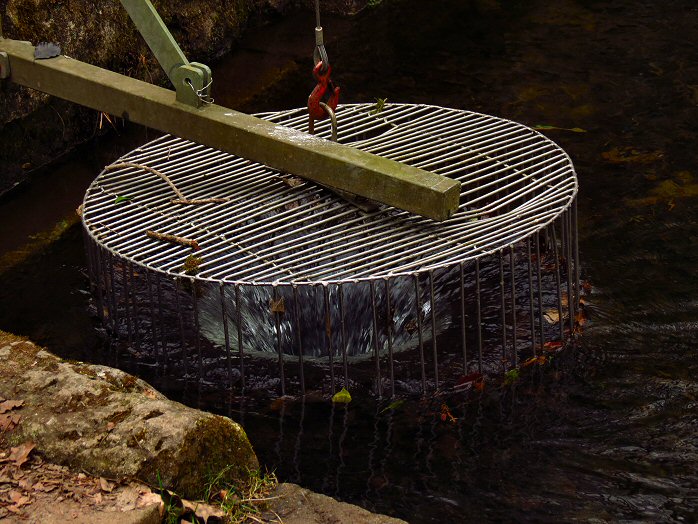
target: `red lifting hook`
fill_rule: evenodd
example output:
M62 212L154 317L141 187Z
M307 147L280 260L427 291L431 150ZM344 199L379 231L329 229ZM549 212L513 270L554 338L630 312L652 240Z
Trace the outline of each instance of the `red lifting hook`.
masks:
M330 78L332 68L328 66L325 72L322 72L323 62L319 61L315 66L313 70L313 75L318 82L308 98L309 124L309 133L314 134L314 124L315 120L321 120L329 116L326 111L321 105L326 94L330 89L329 97L326 104L335 112L339 99L340 88L334 86Z

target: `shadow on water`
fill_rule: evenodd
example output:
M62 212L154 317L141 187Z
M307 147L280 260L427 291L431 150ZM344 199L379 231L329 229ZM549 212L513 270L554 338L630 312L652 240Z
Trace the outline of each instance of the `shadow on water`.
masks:
M387 0L348 23L328 17L324 28L329 36L336 22L340 35L329 48L345 101L370 101L378 97L403 102L424 102L485 112L532 125L553 126L545 132L571 154L580 176L580 244L585 276L594 285L586 306L591 318L577 348L545 369L537 369L512 388L487 388L484 396L434 398L392 406L356 396L349 406L333 406L325 399L257 404L184 389L144 370L140 371L166 392L195 405L225 413L243 422L261 459L282 478L414 522L509 521L698 521L698 361L698 225L697 206L698 66L695 61L698 9L692 1L562 0L557 2L476 0L427 4L411 0ZM66 357L98 360L97 339L87 311L80 233L74 228L49 250L0 275L0 328L28 335ZM298 41L287 36L309 31L303 14L252 34L227 66L253 67L267 40L275 51L267 60L267 78L284 80L265 90L239 87L246 111L302 106L310 89L310 67ZM18 204L5 200L0 206L10 230L20 234L31 197ZM440 420L444 402L457 421Z

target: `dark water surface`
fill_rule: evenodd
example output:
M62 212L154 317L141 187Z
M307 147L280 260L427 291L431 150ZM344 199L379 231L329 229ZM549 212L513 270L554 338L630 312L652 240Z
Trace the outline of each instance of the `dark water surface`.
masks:
M225 413L243 422L261 459L282 478L411 522L538 521L542 522L698 522L698 183L698 6L692 1L499 1L386 1L351 21L326 18L325 32L336 37L328 46L345 102L359 102L382 98L397 102L421 102L485 112L525 123L586 131L550 130L545 132L571 154L580 178L579 216L580 246L584 277L594 285L586 307L591 316L577 348L510 388L488 389L482 397L424 399L391 406L356 397L348 407L333 407L324 399L259 405L203 393L178 390L157 376L147 376L163 390L190 403ZM33 337L59 354L89 360L101 359L91 317L87 316L80 231L72 230L48 252L31 258L21 268L0 274L0 328ZM217 101L251 111L303 106L312 85L302 35L312 44L312 15L306 13L250 34L241 49L219 66ZM3 251L13 248L26 236L54 224L73 206L33 227L27 226L53 202L29 207L38 201L30 189L0 203ZM123 143L115 139L57 169L53 179L84 169L84 176L69 189L78 196L101 165L120 154ZM283 81L268 90L249 82L252 78ZM442 422L440 415L443 401L458 420ZM36 180L36 195L58 191Z

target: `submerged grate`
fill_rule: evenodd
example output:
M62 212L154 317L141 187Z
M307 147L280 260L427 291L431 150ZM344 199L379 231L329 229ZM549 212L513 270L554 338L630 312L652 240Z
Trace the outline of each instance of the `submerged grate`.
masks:
M90 269L99 314L112 335L126 347L183 379L219 384L228 387L300 389L312 380L312 388L370 384L376 393L436 389L475 373L500 373L566 339L572 331L579 294L579 268L576 231L576 178L570 158L549 139L521 124L472 112L425 105L387 104L379 114L371 103L339 106L339 142L462 181L461 205L451 218L442 224L385 206L364 213L326 189L247 160L167 135L136 149L102 172L88 189L83 206ZM307 112L300 109L258 115L280 125L307 131ZM223 199L202 205L173 205L174 190L161 178L134 163L164 173L187 199ZM146 236L147 230L196 240L199 250ZM197 275L188 275L184 269L195 253ZM329 137L328 122L316 128L320 136Z

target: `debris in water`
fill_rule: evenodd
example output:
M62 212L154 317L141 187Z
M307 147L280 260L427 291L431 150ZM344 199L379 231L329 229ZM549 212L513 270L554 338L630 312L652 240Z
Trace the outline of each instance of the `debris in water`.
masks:
M343 387L343 388L332 397L332 403L342 403L347 404L352 401L352 397L347 389Z

